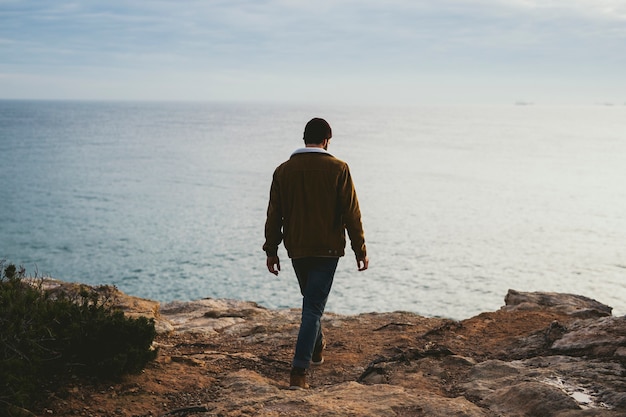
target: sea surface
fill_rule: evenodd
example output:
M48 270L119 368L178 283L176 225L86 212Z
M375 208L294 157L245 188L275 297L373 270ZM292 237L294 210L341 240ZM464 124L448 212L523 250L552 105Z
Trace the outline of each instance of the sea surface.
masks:
M211 297L251 300L271 308L298 307L301 299L291 265L281 246L282 272L277 278L267 272L261 245L272 170L301 145L304 125L312 117L325 117L334 129L329 151L349 164L359 197L370 259L370 270L358 273L352 252L341 260L326 310L341 313L405 310L424 315L461 319L502 307L508 288L524 291L551 291L582 294L614 307L614 315L626 315L626 106L548 107L539 106L461 107L355 107L218 103L160 103L3 100L0 109L0 260L24 266L29 274L92 284L113 284L126 293L163 302Z

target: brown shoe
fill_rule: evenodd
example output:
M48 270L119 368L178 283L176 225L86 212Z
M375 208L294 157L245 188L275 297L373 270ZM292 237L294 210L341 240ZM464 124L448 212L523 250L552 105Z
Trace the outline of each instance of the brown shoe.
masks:
M306 369L302 368L295 367L291 369L290 378L290 384L289 389L295 390L302 389L308 389L310 386L306 382Z
M323 353L326 347L326 343L325 339L322 339L322 341L320 345L316 347L314 351L312 356L311 363L313 365L320 365L324 363L324 358Z

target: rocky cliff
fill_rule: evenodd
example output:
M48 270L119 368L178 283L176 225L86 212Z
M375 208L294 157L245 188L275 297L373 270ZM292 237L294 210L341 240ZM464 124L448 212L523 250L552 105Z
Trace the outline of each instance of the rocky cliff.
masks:
M349 316L326 313L323 324L328 343L325 363L312 369L309 378L311 389L295 391L287 389L289 368L299 322L299 310L269 310L249 302L207 299L190 302L175 302L163 305L117 293L117 304L129 314L153 316L157 322L159 357L144 372L113 383L77 381L50 394L50 400L41 414L63 416L343 416L552 416L557 417L626 416L626 317L612 317L610 307L582 296L552 293L523 293L510 290L501 309L461 321L419 316L407 312L372 313ZM63 289L67 284L51 281L51 290Z

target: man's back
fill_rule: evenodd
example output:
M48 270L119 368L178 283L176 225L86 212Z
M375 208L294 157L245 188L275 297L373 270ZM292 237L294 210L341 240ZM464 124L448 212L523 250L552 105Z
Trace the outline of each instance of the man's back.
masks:
M282 234L289 257L294 258L313 256L327 256L338 257L344 255L345 241L344 229L348 228L352 242L360 253L364 253L363 233L360 218L360 212L357 198L347 164L326 152L305 150L294 154L289 160L282 164L275 170L270 195L270 205L268 209L268 222L265 233L270 232L268 242L274 243L278 246L280 239L278 224L282 225Z

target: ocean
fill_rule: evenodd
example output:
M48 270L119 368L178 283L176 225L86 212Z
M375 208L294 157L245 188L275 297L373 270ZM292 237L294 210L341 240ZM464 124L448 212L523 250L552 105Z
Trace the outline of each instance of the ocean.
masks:
M626 106L546 107L537 105L475 106L361 107L248 103L27 101L0 100L0 260L24 266L29 274L97 285L111 283L126 293L163 302L211 297L250 300L273 309L300 306L298 287L284 248L280 249L282 271L277 278L267 272L261 246L270 182L274 168L302 145L303 127L311 117L325 117L334 129L329 151L349 164L360 201L370 261L370 270L358 273L352 252L341 260L326 311L347 314L404 310L424 315L462 319L502 307L508 289L573 293L588 296L613 307L615 316L626 312Z

